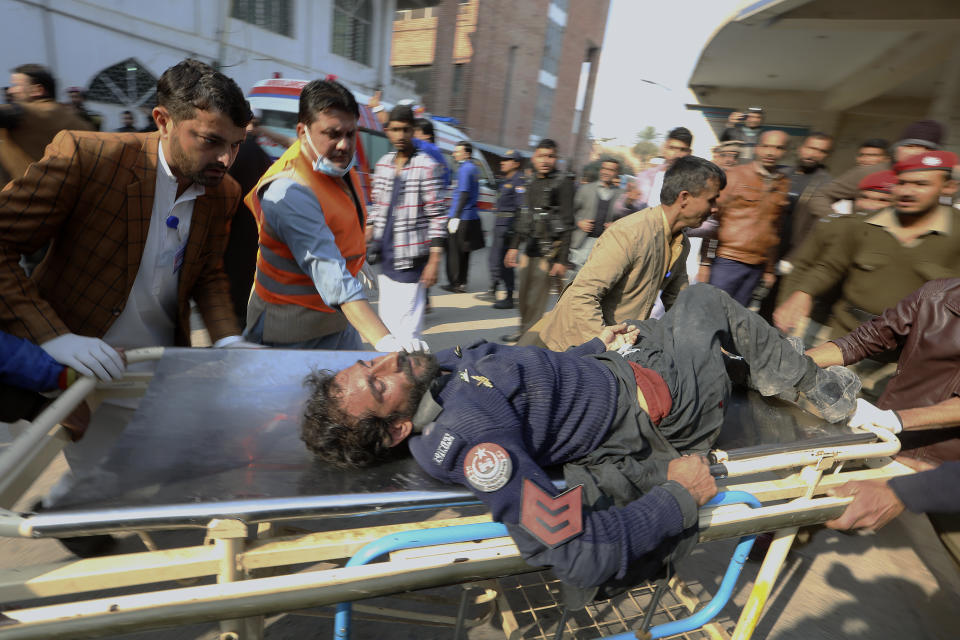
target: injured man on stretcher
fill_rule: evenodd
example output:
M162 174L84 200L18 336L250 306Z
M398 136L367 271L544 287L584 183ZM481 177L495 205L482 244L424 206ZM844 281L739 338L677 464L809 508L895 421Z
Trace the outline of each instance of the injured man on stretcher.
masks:
M732 384L725 362L735 353L749 367L746 384L761 394L796 402L830 422L843 421L854 412L861 381L842 366L822 369L767 323L715 287L695 284L684 291L664 318L606 328L597 338L564 352L486 343L436 353L393 353L335 372L314 373L308 380L311 390L302 425L302 439L318 458L342 466L368 466L388 457L392 448L405 441L416 460L432 477L468 486L509 531L528 564L549 567L565 582L590 592L584 601L620 590L657 575L665 562L689 553L697 538L698 509L718 491L704 456L718 436ZM544 468L561 466L569 490L559 495Z

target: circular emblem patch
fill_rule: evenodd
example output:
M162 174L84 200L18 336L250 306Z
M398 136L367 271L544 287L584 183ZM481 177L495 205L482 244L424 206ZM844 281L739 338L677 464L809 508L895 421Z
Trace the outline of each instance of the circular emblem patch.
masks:
M482 443L473 447L467 452L464 462L464 474L470 485L477 490L484 492L494 492L503 487L509 480L512 473L512 462L508 453L503 447L493 443Z
M939 166L942 164L942 160L940 158L933 156L928 156L921 160L922 164L929 166Z

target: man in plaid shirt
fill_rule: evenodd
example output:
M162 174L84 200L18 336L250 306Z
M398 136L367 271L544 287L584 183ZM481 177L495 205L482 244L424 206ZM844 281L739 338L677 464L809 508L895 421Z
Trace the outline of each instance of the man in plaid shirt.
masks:
M443 167L413 144L414 115L408 105L397 105L390 113L386 133L395 150L385 155L377 162L373 178L372 201L366 231L369 262L382 262L382 273L378 278L380 293L380 316L389 331L402 342L419 339L422 327L426 289L436 283L438 270L447 236L442 187Z

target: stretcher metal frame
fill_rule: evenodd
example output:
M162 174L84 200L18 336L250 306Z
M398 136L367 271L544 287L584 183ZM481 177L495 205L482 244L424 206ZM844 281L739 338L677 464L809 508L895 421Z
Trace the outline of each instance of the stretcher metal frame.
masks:
M0 571L0 640L60 637L88 637L219 620L222 639L261 639L265 615L535 571L524 563L511 539L485 515L363 527L363 516L480 504L467 490L455 486L445 491L405 491L377 494L285 498L30 514L9 511L69 440L61 421L85 400L93 404L106 395L143 395L150 375L131 374L118 383L99 384L91 378L81 378L56 399L33 422L16 424L17 438L0 453L0 537L51 538L136 531L151 550L150 531L199 528L206 531L205 545L75 560ZM836 518L853 498L825 496L827 490L852 480L896 477L913 471L889 458L900 450L898 438L881 429L872 429L876 442L830 446L744 457L718 450L711 454L725 475L722 491L751 493L762 505L710 504L700 510L700 542L743 537L766 531L776 532L732 636L736 640L751 638L798 528ZM439 541L425 549L391 553L388 561L273 575L295 565L343 561L378 539L413 530L431 530ZM278 535L278 525L288 520L346 518L357 528L293 535ZM442 528L480 525L485 532L477 542L444 541ZM84 594L103 589L139 588L154 587L137 594L84 599ZM162 347L128 351L130 363L161 359ZM731 480L754 475L762 471L777 471L778 478L735 483ZM37 600L70 595L78 598L66 604L32 604ZM216 584L161 586L172 581L181 583L214 577ZM844 471L845 461L864 461L867 467ZM8 603L31 602L26 608L8 609Z

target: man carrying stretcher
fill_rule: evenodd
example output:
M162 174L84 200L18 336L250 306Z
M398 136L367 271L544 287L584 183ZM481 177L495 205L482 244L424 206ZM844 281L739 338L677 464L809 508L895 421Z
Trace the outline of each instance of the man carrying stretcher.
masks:
M597 338L565 352L485 343L428 354L393 354L358 363L337 373L316 373L307 380L313 391L305 409L302 438L319 459L343 466L366 466L382 459L404 440L418 462L434 478L466 485L488 506L495 520L505 523L525 559L534 566L549 566L563 580L587 591L585 602L597 595L597 586L604 585L603 595L656 575L665 560L683 557L697 540L697 510L717 492L704 457L719 433L732 384L726 370L724 351L740 355L750 368L748 385L765 395L806 402L819 416L836 423L853 413L860 379L842 367L820 368L765 322L714 287L695 285L681 293L671 311L661 319L606 328ZM562 465L569 491L558 495L544 468Z

